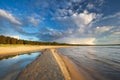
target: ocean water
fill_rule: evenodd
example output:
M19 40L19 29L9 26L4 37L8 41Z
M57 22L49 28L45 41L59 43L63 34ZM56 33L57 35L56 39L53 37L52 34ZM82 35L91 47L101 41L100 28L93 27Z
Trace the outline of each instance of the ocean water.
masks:
M14 56L7 59L0 60L0 80L15 80L15 79L22 69L25 67L37 58L41 53L42 52L33 52L35 53L23 54Z
M63 54L69 58L78 69L82 74L83 72L84 77L86 77L86 80L120 80L120 46L78 46L74 47L71 47L62 49L58 49L58 52L62 54Z

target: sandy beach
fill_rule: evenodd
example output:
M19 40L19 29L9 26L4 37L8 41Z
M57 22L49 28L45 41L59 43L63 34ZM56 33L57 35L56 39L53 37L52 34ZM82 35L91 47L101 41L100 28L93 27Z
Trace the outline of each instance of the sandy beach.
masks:
M40 56L34 61L21 71L21 72L18 76L16 80L65 80L63 75L60 69L58 64L57 63L56 59L54 57L51 53L50 50L44 50L41 55L42 56Z
M64 55L57 52L56 48L64 48L69 46L33 46L27 45L25 46L21 45L19 46L1 46L0 49L0 56L4 56L13 55L29 52L33 52L42 50L42 55L40 56L34 61L26 67L26 68L21 71L17 78L17 80L28 80L26 79L31 80L40 80L38 79L45 80L52 80L50 79L55 80L85 80L83 76L85 75L81 74L71 61L65 56Z
M15 45L13 46L0 46L0 56L4 56L13 55L20 54L28 52L32 52L39 51L45 49L56 48L60 48L67 47L69 46L52 46L44 45L46 46L42 45L41 46L37 45L17 45L19 46Z
M38 79L45 80L85 80L82 74L79 73L77 69L68 58L63 55L58 54L55 49L46 49L48 50L44 50L41 56L37 58L34 62L29 65L24 69L23 70L19 75L17 78L17 80L40 80Z
M63 74L64 74L65 80L86 80L83 74L80 73L77 68L67 57L62 54L58 53L55 49L51 49L51 50L53 54L56 59L56 60L58 63L60 67Z

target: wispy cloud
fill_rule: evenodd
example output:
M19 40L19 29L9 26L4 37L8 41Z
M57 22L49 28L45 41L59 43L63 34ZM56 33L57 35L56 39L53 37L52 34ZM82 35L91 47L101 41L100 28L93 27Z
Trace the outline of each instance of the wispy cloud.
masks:
M86 7L89 9L94 9L95 7L93 4L89 3L88 4Z
M104 32L109 31L114 27L112 26L99 26L101 27L96 27L95 32L95 34L99 34Z
M120 35L120 31L116 31L118 32L112 32L112 34L115 34Z
M0 34L5 35L9 35L7 34L11 35L9 34L15 34L18 32L15 30L20 28L21 25L22 27L22 25L21 21L17 20L19 19L13 15L13 14L6 10L2 9L0 9Z
M22 23L18 20L17 19L17 18L13 16L13 14L5 10L1 9L0 10L0 19L3 18L7 20L5 21L9 21L15 24L21 25Z
M99 3L99 6L102 6L105 1L106 0L96 0L97 3Z
M36 27L45 19L43 18L37 14L33 14L32 16L28 16L28 24L32 23L31 24ZM29 22L30 22L31 23L29 23Z
M34 17L30 17L28 18L29 20L33 25L34 26L38 26L39 22L40 24L40 19L35 19Z
M120 12L117 12L117 13L110 15L103 17L102 20L114 18L119 18L120 20Z

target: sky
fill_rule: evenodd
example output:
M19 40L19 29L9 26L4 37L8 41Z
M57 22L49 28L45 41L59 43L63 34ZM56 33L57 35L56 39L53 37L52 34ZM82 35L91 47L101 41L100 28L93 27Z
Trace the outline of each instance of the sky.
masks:
M15 38L29 40L35 41L54 42L64 43L79 44L120 44L120 4L119 6L120 0L0 0L0 35L10 36Z

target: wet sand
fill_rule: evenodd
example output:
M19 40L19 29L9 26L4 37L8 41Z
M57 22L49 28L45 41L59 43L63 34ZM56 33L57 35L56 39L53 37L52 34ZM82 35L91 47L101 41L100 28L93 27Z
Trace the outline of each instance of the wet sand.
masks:
M68 58L64 56L57 53L55 49L48 49L50 50L46 49L48 50L43 51L42 55L40 56L34 61L30 64L24 69L21 72L18 76L16 80L85 80L82 74L79 73L77 69Z
M75 65L65 56L62 54L58 53L55 49L51 49L52 51L52 52L56 58L57 60L58 58L57 62L58 61L60 67L65 69L62 70L63 69L61 69L63 73L65 77L65 80L86 80L85 75L84 75L81 73L79 71Z
M68 71L71 78L70 80L90 80L86 78L85 79L85 75L83 73L79 72L78 68L74 65L75 64L71 62L66 56L62 55L59 56L63 59L64 64L65 62L65 67L67 68L67 72Z

